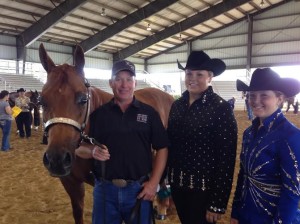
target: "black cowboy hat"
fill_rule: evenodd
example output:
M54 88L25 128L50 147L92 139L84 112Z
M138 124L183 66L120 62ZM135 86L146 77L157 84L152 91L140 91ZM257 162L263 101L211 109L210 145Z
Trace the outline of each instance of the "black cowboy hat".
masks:
M27 91L23 88L21 88L17 90L17 93L21 92L25 92Z
M249 86L245 84L245 83L238 79L236 83L236 87L238 91L259 91L266 90L279 91L283 93L286 97L290 97L294 96L300 92L300 84L298 80L291 78L281 78L276 72L269 68L257 68L252 75L251 79L250 84Z
M178 68L184 70L188 69L193 70L204 70L213 72L214 76L218 76L219 75L225 71L226 67L225 63L220 59L210 58L205 52L201 51L192 51L189 56L187 62L185 69L180 63L177 59Z

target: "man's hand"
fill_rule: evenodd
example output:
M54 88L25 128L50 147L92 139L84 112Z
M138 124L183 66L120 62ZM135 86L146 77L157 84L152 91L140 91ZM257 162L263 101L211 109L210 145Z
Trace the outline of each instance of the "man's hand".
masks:
M142 191L139 193L138 198L143 198L143 200L146 200L153 201L156 195L157 190L157 186L159 185L151 183L151 181L147 181L145 182L144 182Z
M206 213L206 218L207 222L214 223L221 219L221 214L215 213L208 211Z
M239 224L239 221L233 218L231 218L230 223L231 224Z
M95 145L92 151L92 158L97 159L95 160L105 161L110 159L110 154L107 147L108 146L102 145L100 147Z

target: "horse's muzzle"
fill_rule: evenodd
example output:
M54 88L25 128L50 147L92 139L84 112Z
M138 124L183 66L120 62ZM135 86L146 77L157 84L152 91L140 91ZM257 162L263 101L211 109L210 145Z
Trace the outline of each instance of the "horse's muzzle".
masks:
M72 161L72 155L70 152L66 152L58 154L59 153L53 153L45 152L43 158L43 163L49 172L51 176L57 177L61 177L69 175L71 171Z

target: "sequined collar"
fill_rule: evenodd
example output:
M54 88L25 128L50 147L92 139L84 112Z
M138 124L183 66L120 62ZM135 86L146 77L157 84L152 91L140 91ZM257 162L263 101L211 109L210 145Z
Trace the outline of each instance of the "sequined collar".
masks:
M195 100L195 102L200 101L203 103L205 103L207 101L207 97L211 96L214 92L213 91L212 86L209 86L201 95L199 99ZM189 101L189 92L187 90L182 94L182 98L187 101Z
M273 126L274 122L279 118L282 118L283 116L281 109L277 109L274 113L265 119L264 119L262 127L266 129L268 131L270 131ZM252 122L252 127L253 125L254 130L258 130L260 123L260 122L259 118L255 118Z

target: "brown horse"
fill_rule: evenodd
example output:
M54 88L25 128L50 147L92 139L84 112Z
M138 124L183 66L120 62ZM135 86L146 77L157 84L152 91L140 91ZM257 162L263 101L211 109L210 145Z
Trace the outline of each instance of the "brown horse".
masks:
M71 200L73 211L73 215L76 224L83 224L84 190L84 183L94 185L94 178L91 173L92 167L92 160L82 159L75 156L75 150L79 145L88 127L88 119L90 114L98 107L112 99L112 95L94 87L90 87L84 76L83 68L85 63L83 49L77 45L74 55L75 66L65 64L56 66L48 55L43 45L41 43L39 51L41 63L47 72L47 81L44 86L41 95L41 103L44 110L43 117L48 138L48 143L43 160L44 165L52 176L59 177ZM135 91L136 98L154 107L159 113L164 124L166 126L170 108L173 101L173 97L166 93L157 89L151 88Z

